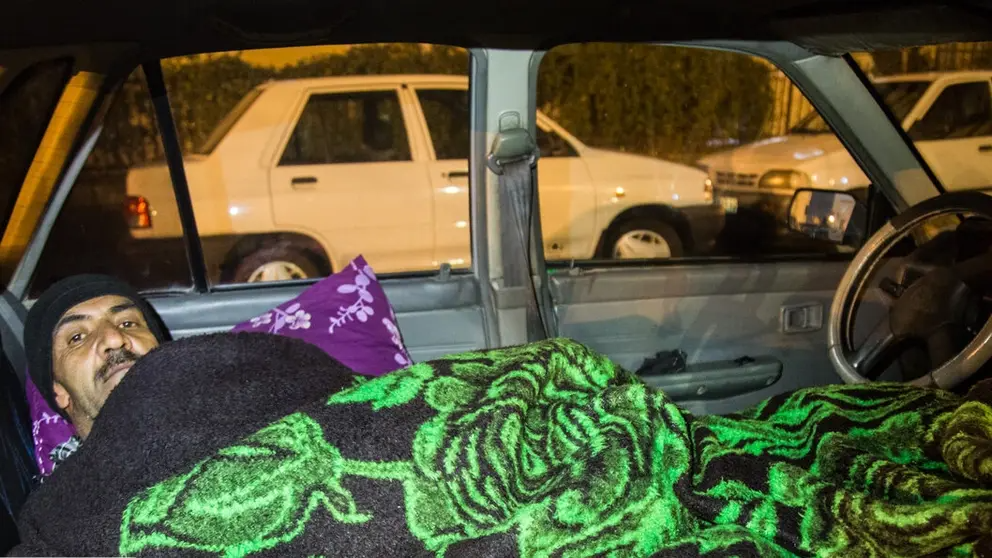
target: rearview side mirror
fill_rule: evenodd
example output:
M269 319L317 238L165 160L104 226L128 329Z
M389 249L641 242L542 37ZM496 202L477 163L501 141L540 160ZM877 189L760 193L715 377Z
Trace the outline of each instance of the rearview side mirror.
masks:
M825 240L842 245L850 235L848 229L859 204L856 198L848 192L810 189L797 189L790 204L788 221L790 229L815 239Z

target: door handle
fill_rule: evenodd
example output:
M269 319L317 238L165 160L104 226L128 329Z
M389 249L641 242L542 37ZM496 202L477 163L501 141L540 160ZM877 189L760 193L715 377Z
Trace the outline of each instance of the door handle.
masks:
M979 146L978 151L983 153L988 152L992 152L992 144L987 144Z
M291 180L291 187L294 189L312 189L314 185L318 182L317 178L312 176L308 176L304 177L293 177Z
M694 400L711 400L732 397L756 392L775 384L782 376L783 364L776 358L769 356L758 356L754 357L744 357L731 361L721 361L691 364L686 366L684 372L656 375L639 376L647 385L662 391L676 402Z
M468 171L452 171L444 173L444 177L447 179L460 178L466 178L470 175Z

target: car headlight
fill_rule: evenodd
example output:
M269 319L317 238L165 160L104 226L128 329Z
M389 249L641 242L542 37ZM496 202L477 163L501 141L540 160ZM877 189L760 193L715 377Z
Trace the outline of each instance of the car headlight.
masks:
M803 172L794 170L773 170L765 173L759 181L758 187L762 189L790 189L807 188L812 186L812 182L807 174Z
M704 179L703 198L706 203L712 203L714 200L714 192L713 181L709 178Z

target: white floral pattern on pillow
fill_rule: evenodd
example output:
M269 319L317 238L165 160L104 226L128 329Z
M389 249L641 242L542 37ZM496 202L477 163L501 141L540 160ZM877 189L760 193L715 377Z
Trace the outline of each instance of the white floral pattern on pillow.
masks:
M257 328L268 324L267 332L275 334L288 326L290 330L309 329L311 325L311 314L307 313L302 307L300 303L294 303L284 310L277 307L271 311L251 319L252 328Z
M341 285L337 288L337 292L343 294L357 293L357 299L348 307L340 306L336 317L331 318L331 322L328 332L333 335L336 329L356 319L360 322L367 322L374 314L373 308L368 305L375 301L373 295L368 292L368 287L376 278L370 267L366 265L361 270L353 261L350 265L356 272L354 283Z

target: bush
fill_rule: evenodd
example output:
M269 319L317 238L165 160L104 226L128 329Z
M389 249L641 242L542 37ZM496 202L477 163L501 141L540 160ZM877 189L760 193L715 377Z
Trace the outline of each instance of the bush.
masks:
M769 77L769 66L744 55L686 48L615 44L585 44L560 47L549 52L542 63L538 85L538 106L569 131L593 146L623 150L689 163L710 150L706 145L716 139L734 139L744 143L757 139L771 110L773 100Z

